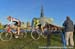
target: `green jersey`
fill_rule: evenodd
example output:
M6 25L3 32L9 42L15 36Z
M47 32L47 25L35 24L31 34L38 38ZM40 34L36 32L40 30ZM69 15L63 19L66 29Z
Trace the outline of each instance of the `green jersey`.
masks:
M40 23L38 22L41 22L37 19L34 19L34 25L35 27L39 25Z

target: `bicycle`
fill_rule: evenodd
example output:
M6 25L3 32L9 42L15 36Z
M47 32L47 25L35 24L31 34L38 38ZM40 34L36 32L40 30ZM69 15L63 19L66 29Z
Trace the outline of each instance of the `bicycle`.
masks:
M47 25L46 23L43 29L44 29L43 33L40 27L40 29L33 29L32 33L31 31L31 36L34 40L38 40L40 37L41 35L44 39L48 38L46 37L52 33L52 28L54 27L49 26L51 25L47 23Z
M12 39L14 36L16 39L17 35L16 32L17 34L17 30L12 30L10 26L11 25L7 25L8 28L3 30L3 32L1 32L0 37L1 40L4 41L8 41ZM21 38L19 39L24 38L27 36L27 32L24 30L20 30L20 34L18 38Z
M47 32L49 31L45 30L44 31L43 33L40 29L33 29L31 33L31 35L32 39L37 40L40 38L41 35L45 40L47 37Z

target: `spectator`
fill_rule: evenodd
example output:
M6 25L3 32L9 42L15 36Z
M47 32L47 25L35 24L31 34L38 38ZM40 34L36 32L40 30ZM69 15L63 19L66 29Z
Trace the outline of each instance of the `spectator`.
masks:
M67 47L69 44L69 38L70 40L70 45L73 46L74 46L74 42L73 37L74 28L73 21L69 18L71 17L67 16L66 19L63 24L65 33L66 45Z

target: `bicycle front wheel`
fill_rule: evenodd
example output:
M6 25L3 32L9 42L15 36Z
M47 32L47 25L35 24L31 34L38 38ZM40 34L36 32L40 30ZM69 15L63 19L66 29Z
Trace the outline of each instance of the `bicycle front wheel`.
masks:
M31 32L31 36L34 40L38 40L40 37L40 33L37 31L33 31Z
M12 33L11 32L9 33L5 32L1 32L0 37L1 40L4 41L8 41L12 39Z

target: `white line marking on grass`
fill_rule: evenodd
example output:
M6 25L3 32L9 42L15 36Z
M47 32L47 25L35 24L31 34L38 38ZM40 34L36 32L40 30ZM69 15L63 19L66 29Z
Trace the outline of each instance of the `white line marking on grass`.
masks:
M40 46L38 47L43 49L46 48L54 48L52 49L56 48L60 48L58 49L63 48L68 48L69 49L74 47L67 47L55 46Z

